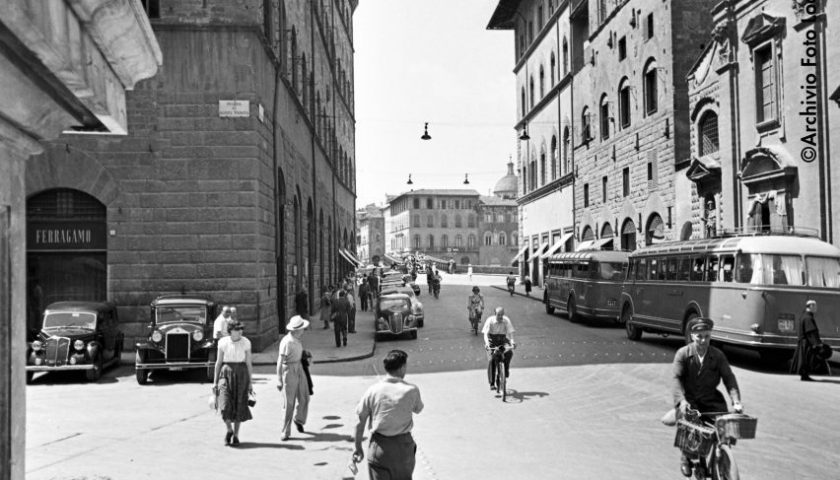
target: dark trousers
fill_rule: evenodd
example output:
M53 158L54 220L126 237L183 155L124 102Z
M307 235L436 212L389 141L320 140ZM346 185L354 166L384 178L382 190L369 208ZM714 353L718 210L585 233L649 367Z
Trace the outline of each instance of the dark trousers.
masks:
M355 333L355 322L356 310L355 305L351 310L349 315L348 324L348 328L349 332L351 332Z
M389 437L373 432L369 446L368 453L369 480L411 480L415 464L416 445L410 433Z
M488 354L489 361L487 369L489 384L491 385L495 385L496 372L495 367L495 363L492 355ZM504 356L505 378L509 377L509 368L510 364L513 354L513 350L505 350Z
M361 309L363 311L367 311L368 305L368 295L360 295Z
M347 322L346 317L340 316L333 320L335 340L336 347L340 347L343 343L346 347L347 341Z

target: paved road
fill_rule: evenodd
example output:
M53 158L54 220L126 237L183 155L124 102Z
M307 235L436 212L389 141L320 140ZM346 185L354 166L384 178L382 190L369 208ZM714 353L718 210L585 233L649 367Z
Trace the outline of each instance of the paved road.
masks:
M342 364L315 365L315 390L306 435L294 434L290 442L279 442L282 403L274 387L270 366L258 369L256 419L243 425L241 449L224 448L222 422L204 404L209 388L197 374L163 374L154 386L137 386L130 366L108 372L99 384L83 384L77 379L43 376L27 389L27 479L100 478L229 478L240 476L244 465L248 475L324 479L350 478L345 467L352 448L353 407L364 390L381 372L381 356L393 347L410 352L409 381L420 386L427 409L415 419L415 434L419 447L415 479L640 479L678 478L678 451L672 447L674 431L657 423L670 401L665 381L678 340L647 336L640 342L628 342L620 328L569 323L563 316L546 316L539 302L483 287L489 306L502 302L517 325L519 344L509 385L512 399L506 404L486 387L482 343L468 331L466 317L467 287L445 284L439 301L423 295L428 317L419 339L380 342L372 359ZM730 351L748 412L759 417L758 438L738 443L735 453L745 479L840 479L840 415L836 415L840 378L822 378L823 382L805 383L791 376L758 368L758 358L750 352Z

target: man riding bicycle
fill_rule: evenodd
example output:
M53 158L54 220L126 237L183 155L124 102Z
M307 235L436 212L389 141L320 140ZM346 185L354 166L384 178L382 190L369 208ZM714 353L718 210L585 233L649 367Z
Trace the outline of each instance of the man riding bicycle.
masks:
M469 296L467 306L470 324L473 330L476 330L479 322L483 314L484 307L485 307L483 295L480 294L480 290L478 286L474 286L472 289L473 294Z
M710 318L695 318L688 323L686 327L690 332L692 342L678 350L673 361L673 381L672 388L675 407L684 416L689 408L695 409L706 415L702 417L705 421L713 421L714 416L727 412L727 406L724 396L716 389L722 379L732 401L734 411L740 413L743 409L740 400L740 393L736 379L723 352L710 344L710 340L714 323ZM691 463L683 452L681 459L681 471L684 476L690 477L692 473Z
M512 297L514 290L515 286L516 278L513 273L514 272L509 272L509 274L506 279L508 289Z
M513 336L515 330L509 318L505 316L503 307L496 307L495 314L487 319L482 329L484 337L485 348L488 350L488 378L491 390L495 390L495 379L496 373L493 358L493 352L489 349L508 344L511 346L505 350L504 356L505 378L509 377L509 368L515 346L515 342Z

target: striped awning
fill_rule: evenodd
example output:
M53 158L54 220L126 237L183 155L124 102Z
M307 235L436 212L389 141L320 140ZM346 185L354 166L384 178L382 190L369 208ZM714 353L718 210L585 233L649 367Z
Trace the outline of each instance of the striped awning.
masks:
M546 258L558 252L573 235L573 233L571 232L566 234L562 237L544 253L541 255L541 259Z
M520 259L529 248L529 245L524 245L514 258L511 260L511 264L512 264Z
M347 250L343 248L339 248L338 251L341 257L346 261L351 264L354 268L361 264L355 261L354 261Z

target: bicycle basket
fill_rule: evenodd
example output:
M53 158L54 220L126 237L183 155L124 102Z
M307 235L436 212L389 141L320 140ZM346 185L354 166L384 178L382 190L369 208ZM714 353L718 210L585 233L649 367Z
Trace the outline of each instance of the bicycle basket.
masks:
M757 418L744 414L733 413L724 415L717 418L715 423L721 438L750 439L755 438L757 423Z
M677 423L677 431L674 443L674 446L686 453L695 456L708 454L714 442L715 432L713 428L688 422L681 418Z

